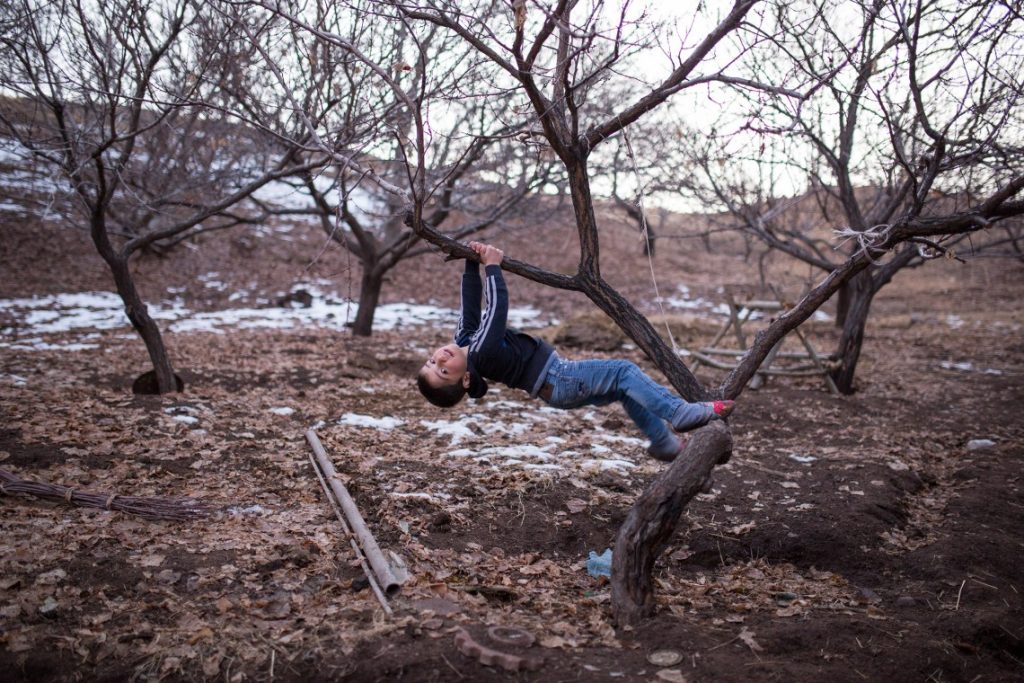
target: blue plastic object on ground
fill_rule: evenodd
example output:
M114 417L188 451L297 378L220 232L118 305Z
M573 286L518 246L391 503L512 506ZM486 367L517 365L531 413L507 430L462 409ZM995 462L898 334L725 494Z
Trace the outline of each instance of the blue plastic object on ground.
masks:
M601 555L597 555L594 551L590 551L586 566L588 574L593 577L611 577L611 573L612 553L611 549L606 549Z

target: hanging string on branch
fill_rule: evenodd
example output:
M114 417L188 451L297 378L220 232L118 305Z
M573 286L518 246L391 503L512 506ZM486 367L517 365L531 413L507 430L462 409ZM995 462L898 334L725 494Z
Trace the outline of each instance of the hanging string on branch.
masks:
M9 471L0 469L0 493L7 495L22 495L65 502L77 506L119 511L151 519L183 521L205 516L211 513L212 509L200 501L189 498L172 498L138 497L81 490L66 486L22 479Z
M639 210L641 219L641 233L645 244L649 244L649 229L643 195L643 188L637 163L627 128L623 128L622 132L628 156L632 165L637 184L637 206ZM665 322L665 329L674 352L679 355L679 348L669 325L657 281L654 267L652 250L648 248L646 252L655 295L662 317Z

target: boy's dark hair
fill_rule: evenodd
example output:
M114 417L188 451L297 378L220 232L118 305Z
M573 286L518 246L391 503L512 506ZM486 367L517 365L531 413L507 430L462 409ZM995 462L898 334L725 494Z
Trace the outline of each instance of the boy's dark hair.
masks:
M444 408L451 407L460 402L465 395L466 391L461 382L457 382L439 387L434 387L428 383L424 371L417 374L417 385L422 395L432 404L438 407Z

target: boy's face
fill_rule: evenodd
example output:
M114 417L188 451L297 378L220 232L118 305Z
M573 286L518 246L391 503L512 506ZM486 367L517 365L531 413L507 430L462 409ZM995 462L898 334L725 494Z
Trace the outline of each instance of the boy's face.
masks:
M453 343L439 348L430 356L420 371L432 387L439 387L454 384L461 382L468 387L467 361L465 351Z

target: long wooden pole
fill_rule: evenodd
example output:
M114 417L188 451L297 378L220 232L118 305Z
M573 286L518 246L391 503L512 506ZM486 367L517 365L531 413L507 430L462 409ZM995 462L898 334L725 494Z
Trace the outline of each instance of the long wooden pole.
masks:
M337 477L337 473L314 429L310 428L306 433L306 437L311 446L328 483L336 497L349 524L353 531L385 594L390 597L400 591L400 585L384 555L347 490Z
M361 550L349 526L318 465L315 456L310 452L309 459L314 471L332 508L333 509L358 560L366 578L375 596L378 600L386 614L390 616L393 612L372 571L367 562L365 554Z

